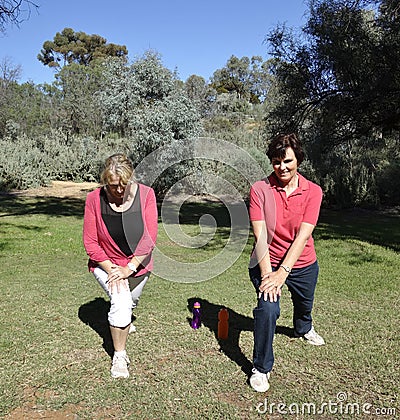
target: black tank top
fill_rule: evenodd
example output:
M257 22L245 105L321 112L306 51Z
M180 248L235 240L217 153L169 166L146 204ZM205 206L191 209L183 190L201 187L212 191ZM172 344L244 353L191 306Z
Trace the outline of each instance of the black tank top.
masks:
M129 256L133 254L144 232L144 226L141 209L140 200L140 190L138 186L132 205L128 209L123 212L117 212L111 208L104 188L101 189L100 196L101 210L102 218L111 237L126 256Z

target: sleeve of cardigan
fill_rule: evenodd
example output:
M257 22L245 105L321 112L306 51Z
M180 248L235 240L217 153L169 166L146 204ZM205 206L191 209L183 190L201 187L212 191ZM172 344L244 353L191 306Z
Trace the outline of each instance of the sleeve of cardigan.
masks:
M158 216L156 199L154 191L152 188L148 188L142 199L146 200L145 201L144 208L144 234L135 251L134 255L147 255L151 253L155 246L158 230Z
M84 217L83 230L83 241L86 252L90 259L97 262L104 261L109 259L105 252L99 244L97 227L96 204L96 197L93 193L89 193L86 200L85 205Z

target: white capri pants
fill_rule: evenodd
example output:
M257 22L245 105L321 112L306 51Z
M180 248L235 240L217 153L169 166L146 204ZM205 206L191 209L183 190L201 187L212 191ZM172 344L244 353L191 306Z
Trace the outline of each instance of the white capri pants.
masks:
M132 311L137 305L145 285L149 277L149 273L143 276L135 277L131 277L127 279L129 283L129 290L125 287L120 287L119 293L115 286L111 295L107 282L108 273L99 267L96 267L93 272L96 279L107 294L110 300L111 306L108 315L108 321L111 326L115 327L124 328L130 324L132 319Z

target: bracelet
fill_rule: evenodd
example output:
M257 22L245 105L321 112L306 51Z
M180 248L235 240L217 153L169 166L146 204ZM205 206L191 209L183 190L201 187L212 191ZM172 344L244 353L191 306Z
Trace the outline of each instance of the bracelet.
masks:
M135 273L137 272L137 269L133 263L129 262L127 265L128 268Z
M285 272L289 274L290 272L291 274L291 268L288 266L281 265L278 267L284 269Z

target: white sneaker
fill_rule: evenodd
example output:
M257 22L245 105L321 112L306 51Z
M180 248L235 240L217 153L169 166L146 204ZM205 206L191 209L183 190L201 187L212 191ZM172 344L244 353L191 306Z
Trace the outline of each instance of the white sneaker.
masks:
M318 346L325 345L325 341L324 340L314 329L314 327L312 327L310 331L303 336L304 340L308 342L310 344Z
M131 322L129 330L129 334L136 332L136 326L132 323Z
M129 372L128 370L130 362L129 358L127 355L123 356L118 356L114 355L112 363L111 372L111 376L114 378L128 378L129 376Z
M269 389L270 385L268 381L270 376L270 372L267 373L267 374L259 372L256 368L253 368L252 371L253 374L250 378L250 384L253 389L258 392L265 392Z

